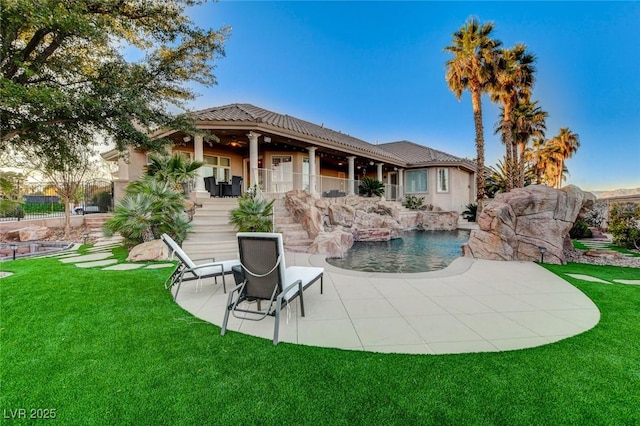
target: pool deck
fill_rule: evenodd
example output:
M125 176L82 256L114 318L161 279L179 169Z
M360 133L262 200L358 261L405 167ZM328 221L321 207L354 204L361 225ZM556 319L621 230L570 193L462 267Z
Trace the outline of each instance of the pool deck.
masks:
M324 256L299 253L286 253L287 265L324 267L324 294L320 294L320 286L317 282L304 291L305 317L300 317L298 299L281 313L280 342L363 351L418 354L442 354L514 350L549 344L587 331L599 322L600 312L592 301L572 285L533 262L505 262L458 258L448 268L439 271L407 274L369 273L340 269L326 263ZM190 281L182 286L177 303L198 318L217 325L222 325L227 298L219 279L217 284L211 279L203 281L201 287ZM273 316L260 321L239 320L230 315L229 330L269 339L273 337ZM234 288L233 278L227 275L227 289Z

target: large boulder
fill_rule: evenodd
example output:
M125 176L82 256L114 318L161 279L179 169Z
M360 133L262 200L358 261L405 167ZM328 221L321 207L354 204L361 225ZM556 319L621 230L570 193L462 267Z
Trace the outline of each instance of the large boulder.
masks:
M51 235L51 231L48 227L44 226L26 226L28 227L21 228L7 232L7 238L10 240L17 240L22 242L31 241L38 241L48 239Z
M525 188L515 189L508 193L498 195L487 205L478 219L479 229L472 231L469 242L463 247L464 256L494 260L521 260L536 261L541 259L540 247L545 247L544 262L549 263L562 264L567 263L563 251L563 243L581 211L594 198L574 186L568 186L560 190L540 185L533 185Z
M317 253L326 255L329 258L342 258L346 251L353 246L354 239L351 233L337 229L331 232L323 232L318 235L308 250L308 253Z
M126 261L131 262L154 261L167 259L168 253L168 247L160 240L153 240L151 241L142 243L132 248L130 251Z

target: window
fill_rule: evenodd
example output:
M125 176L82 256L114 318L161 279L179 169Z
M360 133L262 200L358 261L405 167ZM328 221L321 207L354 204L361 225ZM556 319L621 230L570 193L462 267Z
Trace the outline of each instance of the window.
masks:
M203 159L204 165L202 169L202 173L203 177L215 176L217 182L229 182L231 173L230 172L230 158L224 157L203 155Z
M427 192L427 172L423 170L418 171L406 171L406 192Z
M446 168L438 168L437 171L437 192L449 192L449 182L448 169Z

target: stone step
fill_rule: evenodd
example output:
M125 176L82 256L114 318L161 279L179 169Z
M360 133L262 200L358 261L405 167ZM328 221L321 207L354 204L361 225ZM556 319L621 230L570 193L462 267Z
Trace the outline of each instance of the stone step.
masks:
M294 217L290 216L276 216L275 219L275 223L276 225L293 224L297 223Z
M306 240L310 239L307 233L303 228L302 230L294 231L290 231L284 232L282 233L283 237L283 242L285 243L289 243L295 241Z
M185 241L185 243L207 243L212 245L216 245L232 241L230 242L236 243L236 232L228 230L220 230L219 232L215 232L205 231L200 232L190 233L188 237Z
M284 247L285 251L289 252L302 253L306 253L309 246L298 246L284 245Z
M277 224L276 229L280 232L295 231L302 230L304 229L300 223L296 223L294 222L295 223Z

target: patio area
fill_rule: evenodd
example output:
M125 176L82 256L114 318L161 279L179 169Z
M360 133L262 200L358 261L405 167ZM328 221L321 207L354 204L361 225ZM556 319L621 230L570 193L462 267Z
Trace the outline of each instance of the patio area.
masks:
M447 268L440 271L410 274L375 274L340 269L327 264L323 256L298 253L287 253L286 261L288 265L325 267L324 294L320 294L320 286L317 282L304 292L306 317L300 317L298 299L282 312L280 328L280 342L364 351L421 354L440 354L505 351L544 345L579 334L594 327L600 321L600 312L593 302L573 286L535 263L527 262L503 262L458 258ZM227 296L223 291L221 279L217 284L210 278L198 286L193 282L184 283L176 303L198 318L217 325L222 324ZM260 321L240 320L230 316L229 330L269 339L273 336L273 316ZM234 288L233 278L229 274L226 288Z

